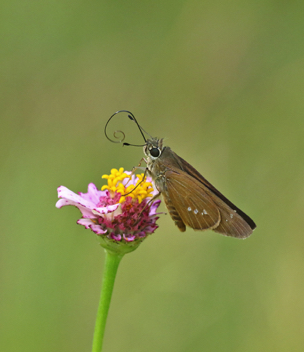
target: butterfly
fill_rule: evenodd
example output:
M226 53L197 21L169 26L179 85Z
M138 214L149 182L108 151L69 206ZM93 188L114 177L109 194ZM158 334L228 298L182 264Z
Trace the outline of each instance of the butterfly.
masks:
M185 232L187 226L195 230L212 230L221 234L237 238L245 238L251 235L256 226L253 220L241 210L232 203L209 182L192 166L168 147L163 145L163 139L154 138L146 139L143 132L147 133L143 129L137 122L133 114L125 110L121 110L112 115L105 127L105 133L108 139L112 141L106 134L106 127L111 118L118 113L123 112L128 113L128 117L136 123L145 141L143 148L145 157L144 161L147 163L146 174L152 178L159 193L157 196L161 194L172 219L181 232ZM124 145L133 145L128 143L124 143Z

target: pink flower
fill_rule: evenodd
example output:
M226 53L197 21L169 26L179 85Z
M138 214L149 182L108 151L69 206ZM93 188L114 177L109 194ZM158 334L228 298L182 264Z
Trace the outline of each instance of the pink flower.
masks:
M158 218L156 211L161 201L157 200L149 203L149 200L158 192L153 189L152 181L149 177L142 181L144 175L132 175L131 172L124 172L123 168L118 169L112 169L110 175L105 175L102 177L108 179L108 185L102 187L103 190L98 190L94 184L90 183L88 186L88 192L76 194L63 186L58 187L58 197L62 198L55 203L57 208L68 205L76 206L81 212L83 216L76 222L90 229L106 241L121 243L140 242L148 235L153 233L157 228L156 222ZM138 186L134 189L137 184Z

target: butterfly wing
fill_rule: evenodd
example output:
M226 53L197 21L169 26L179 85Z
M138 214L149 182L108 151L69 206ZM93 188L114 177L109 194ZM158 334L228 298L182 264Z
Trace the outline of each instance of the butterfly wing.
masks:
M175 167L168 168L165 175L166 181L166 190L163 194L165 198L168 197L172 208L174 208L180 217L184 224L196 230L212 229L215 231L224 235L240 238L247 238L252 232L252 228L244 218L234 209L224 200L204 184L186 172ZM190 187L191 193L189 191Z
M176 155L177 154L173 152L179 160L181 167L181 169L198 180L199 181L205 186L214 194L224 202L230 208L245 220L252 230L256 229L256 225L252 219L240 209L231 202L208 181L192 166L186 161L180 157Z
M171 216L175 223L177 219L176 212L184 224L196 230L214 229L220 224L220 213L216 205L211 198L200 186L199 182L183 172L179 170L167 170L165 175L166 179L166 186L163 195ZM191 193L189 192L189 188L191 188Z
M186 161L180 157L168 147L165 147L162 154L162 163L166 170L174 170L177 174L184 175L180 178L186 177L187 174L191 179L199 182L205 193L209 194L213 201L218 206L221 213L222 220L216 231L229 236L244 238L249 236L256 227L256 225L252 219L230 201L209 182L192 166ZM223 225L224 221L226 224Z

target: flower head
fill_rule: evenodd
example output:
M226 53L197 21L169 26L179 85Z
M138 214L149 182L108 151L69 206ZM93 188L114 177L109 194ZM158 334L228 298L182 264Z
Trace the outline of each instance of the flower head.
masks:
M156 220L158 219L156 211L160 203L160 200L149 202L153 196L158 192L153 189L152 180L148 177L143 181L144 174L135 175L121 168L118 170L113 168L110 175L103 175L102 177L108 180L108 184L102 187L99 191L93 183L88 184L88 192L76 194L63 186L58 187L58 197L62 198L55 203L57 208L67 205L75 205L81 212L83 217L76 222L88 228L89 228L99 236L100 241L103 246L114 251L118 244L128 244L127 251L134 250L142 240L157 229Z

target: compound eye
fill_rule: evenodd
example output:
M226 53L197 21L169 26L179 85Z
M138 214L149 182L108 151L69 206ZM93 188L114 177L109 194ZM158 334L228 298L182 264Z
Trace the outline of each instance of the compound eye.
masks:
M159 157L160 153L160 150L157 148L152 148L150 151L151 156L156 158Z

